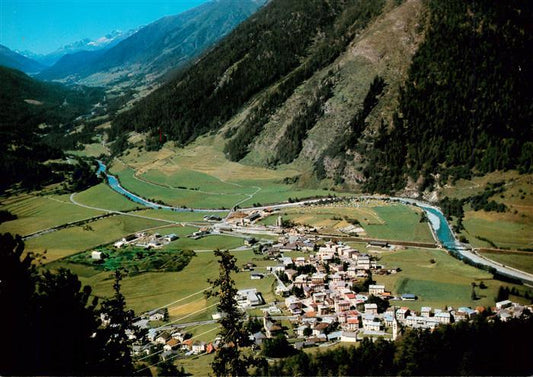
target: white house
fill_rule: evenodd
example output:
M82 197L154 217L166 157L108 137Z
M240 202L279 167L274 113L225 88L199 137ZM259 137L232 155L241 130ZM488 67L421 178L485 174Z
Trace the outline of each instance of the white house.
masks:
M383 285L369 285L369 294L372 295L377 296L383 294L385 290L385 286Z
M357 341L357 332L353 332L343 331L341 335L341 337L340 341L343 342L352 343L356 343Z
M422 307L421 310L421 316L424 317L430 317L431 315L431 309L432 311L431 307Z
M254 289L245 289L237 291L236 299L239 306L243 309L253 306L259 305L263 302L259 295L257 289L253 288Z
M206 343L202 341L197 341L193 343L192 348L192 352L195 354L197 354L205 352L206 348Z
M497 309L503 309L512 306L512 302L509 300L506 300L498 302L495 304Z
M439 322L443 324L447 324L450 323L451 319L451 316L449 312L441 312L436 314L435 314L434 318L436 318Z
M370 314L377 315L378 313L377 304L373 303L369 303L371 304L364 304L365 315L366 314Z

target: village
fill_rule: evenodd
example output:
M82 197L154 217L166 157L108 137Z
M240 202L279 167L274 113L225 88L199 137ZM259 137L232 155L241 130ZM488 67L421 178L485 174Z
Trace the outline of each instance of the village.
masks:
M245 246L252 247L270 263L262 272L257 271L254 263L248 263L242 266L241 273L250 273L250 287L239 290L235 298L238 305L249 320L260 324L250 335L250 341L253 347L260 348L265 339L284 336L294 348L299 349L317 346L324 347L340 343L356 343L366 337L374 339L381 337L393 341L407 328L418 328L432 331L439 325L470 320L488 309L484 307L456 307L434 308L425 306L416 311L407 307L403 303L417 300L416 291L395 295L383 284L375 284L372 276L402 273L398 267L381 265L370 251L393 250L404 247L381 241L369 241L366 246L368 253L362 252L342 242L324 241L316 229L303 226L282 227L282 220L279 216L275 226L264 227L253 224L265 214L255 211L244 215L240 214L227 222L215 224L214 228L206 228L194 236L204 236L215 229L216 234L222 231L270 230L278 235L277 242L259 242L253 237L244 238ZM211 342L196 340L188 333L184 325L165 325L155 328L150 328L149 321L165 321L165 310L157 310L144 314L137 325L147 328L149 344L137 346L136 351L140 358L157 351L163 359L182 353L184 356L215 352L218 345L218 338ZM519 317L526 310L533 311L531 306L524 306L507 300L498 303L491 310L492 316L504 321L510 318ZM253 287L252 281L265 278L268 273L276 277L275 289L276 299L272 302L265 302L262 293ZM212 317L212 323L225 314L216 312ZM292 257L283 255L292 252ZM262 312L261 316L257 315L258 309Z

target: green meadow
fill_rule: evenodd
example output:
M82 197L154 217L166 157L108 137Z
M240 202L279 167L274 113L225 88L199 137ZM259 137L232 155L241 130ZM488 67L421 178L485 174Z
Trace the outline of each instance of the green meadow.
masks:
M210 174L193 169L177 168L173 164L172 168L160 169L139 169L140 174L136 175L136 170L117 161L111 169L111 173L119 177L122 186L136 194L149 199L160 200L170 205L177 206L183 206L191 208L230 208L238 204L242 206L252 206L255 202L265 205L287 201L291 198L305 198L319 196L325 196L336 193L331 191L316 189L301 189L292 184L283 184L279 178L264 177L259 174L246 179L237 179L233 176L224 180L216 176L214 172Z
M437 249L408 249L378 254L381 262L388 268L401 267L401 272L385 276L373 276L379 284L385 284L387 290L391 291L396 295L411 293L419 296L417 301L392 301L390 305L405 306L418 310L421 306L429 306L435 308L442 308L446 305L457 306L493 306L500 285L515 286L493 279L491 274L466 264L448 255L445 251ZM475 300L471 299L472 288L471 283L479 284L482 280L488 288L484 289L475 288L479 299Z
M421 215L419 209L409 206L395 204L393 205L376 207L372 208L383 221L383 224L368 224L365 229L370 237L385 239L410 241L425 242L433 242L434 240L427 222L420 222Z
M106 218L89 223L88 227L78 226L64 229L27 240L26 243L26 250L42 254L46 251L46 261L49 262L89 249L102 244L110 243L136 231L163 226L167 224L159 221L142 219L133 217L120 215Z
M103 183L92 187L82 192L75 194L74 198L78 203L89 206L110 210L122 211L134 209L140 207L140 205L129 200L125 197L115 191L105 184Z
M522 222L508 221L505 214L486 213L482 210L477 212L467 212L464 222L465 234L471 244L475 247L493 247L492 243L499 248L519 249L522 248L533 248L533 234L530 222ZM489 240L492 244L486 241Z
M516 268L533 274L533 252L518 252L496 251L484 251L480 253L487 258L499 262L508 266Z
M7 210L16 215L18 219L0 224L0 232L9 232L15 234L27 235L35 232L71 222L85 219L103 214L103 212L84 208L76 206L69 201L68 195L50 195L44 196L22 195L2 200L0 209Z
M211 315L216 312L215 301L205 299L202 291L210 286L206 280L215 278L218 273L218 263L212 252L197 253L182 271L176 272L152 272L131 276L125 276L121 284L121 289L126 298L128 306L138 313L167 305L171 320L178 320L177 323L183 323L211 319ZM65 261L58 261L50 264L48 268L56 269L62 267L70 269L78 275L82 283L92 287L94 295L100 297L109 297L113 294L112 287L112 275L109 271L100 272L88 266L69 263ZM274 299L275 277L269 274L262 280L250 280L250 272L240 272L233 275L238 289L251 288L257 288L268 303ZM244 264L251 261L257 263L257 257L251 250L232 251L237 258L237 264L240 268ZM267 272L259 268L257 272Z

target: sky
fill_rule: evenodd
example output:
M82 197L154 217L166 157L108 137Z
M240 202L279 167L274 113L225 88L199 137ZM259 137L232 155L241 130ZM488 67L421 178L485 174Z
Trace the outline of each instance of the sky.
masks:
M67 44L86 38L95 40L114 30L126 31L152 22L164 16L177 14L206 2L209 0L0 0L0 44L4 45L13 50L45 54L53 51Z

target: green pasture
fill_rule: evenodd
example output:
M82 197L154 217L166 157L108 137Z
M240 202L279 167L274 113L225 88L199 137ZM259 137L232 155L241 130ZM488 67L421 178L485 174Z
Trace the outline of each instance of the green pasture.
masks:
M380 254L380 262L389 268L400 267L400 272L386 276L373 276L379 284L385 284L387 290L392 291L396 296L405 293L411 293L418 296L418 301L392 301L390 305L405 306L418 310L423 306L429 306L435 308L442 308L446 305L457 306L493 306L500 285L514 286L513 285L492 279L492 275L487 272L468 265L446 254L443 250L435 249L407 249ZM476 293L480 298L476 300L471 300L472 282L480 283L481 280L489 287L485 289L476 288ZM431 263L432 258L436 263Z
M141 175L142 179L147 181L184 191L183 187L194 192L197 190L215 195L224 194L251 194L255 191L253 188L225 182L208 174L188 169L181 169L170 173L166 173L160 170L150 170Z
M178 272L150 272L132 276L125 276L121 284L121 291L125 295L128 307L139 313L163 306L168 305L171 320L177 320L181 323L210 319L212 314L216 312L216 306L205 309L217 301L211 300L205 300L202 290L209 287L207 280L217 277L219 265L212 252L197 253L183 270ZM99 297L110 297L113 293L112 287L113 281L111 272L100 272L88 266L69 263L64 260L48 264L48 268L56 269L61 267L70 269L79 275L81 282L93 288L93 294ZM274 298L272 290L275 278L271 274L260 280L250 280L250 272L240 272L233 275L238 289L251 288L257 288L268 303ZM251 260L255 263L255 254L249 250L235 251L238 267ZM258 272L267 272L258 268ZM178 319L188 316L182 320Z
M342 194L327 190L315 189L307 189L299 188L291 184L284 184L277 180L265 179L250 179L246 180L234 181L243 187L256 187L253 192L258 191L252 198L241 204L242 207L248 207L255 203L259 203L263 205L273 204L287 201L291 198L300 200L311 197L334 195L342 196ZM257 191L257 187L262 190Z
M373 209L384 222L384 224L370 224L364 227L367 232L368 236L375 238L397 240L420 242L433 242L434 240L427 222L420 222L421 215L419 210L409 206L396 204L391 206L374 207Z
M124 211L142 207L139 204L135 203L115 191L105 184L101 183L75 195L74 199L79 203L85 205L110 210Z
M179 222L201 222L207 225L208 223L203 221L203 217L206 215L214 215L223 218L229 213L224 211L212 213L200 212L192 212L188 211L184 212L177 212L169 210L164 210L144 209L146 210L136 211L136 214L154 218L159 219L169 220Z
M100 143L94 143L90 144L85 145L83 150L79 150L69 151L66 153L79 156L95 157L98 157L103 154L107 154L109 153L104 146Z
M516 268L533 274L533 252L522 252L490 251L480 253L485 257L508 266Z
M120 171L113 171L119 178L122 186L128 190L147 199L160 200L167 204L175 206L183 206L191 208L229 208L247 197L246 195L237 193L226 194L217 192L215 187L211 188L208 193L192 190L174 189L143 181L134 176L134 170L130 168L126 168ZM195 183L191 180L190 185ZM187 185L184 181L183 186Z
M176 248L192 250L203 250L226 249L233 249L244 245L244 239L242 238L230 236L212 235L208 235L196 240L186 237L181 237L177 240L171 243L172 247Z
M103 214L103 212L84 208L76 206L69 202L69 195L49 195L45 196L22 195L6 199L1 202L0 209L7 210L19 217L15 220L0 224L0 232L9 232L15 234L27 235L35 232L71 222L85 219Z
M206 376L211 374L212 372L211 364L214 360L214 354L202 354L200 355L183 359L181 359L175 363L180 369L182 365L186 372L193 376ZM215 340L216 334L215 335L211 340Z
M300 199L317 196L326 196L334 192L314 189L300 189L292 185L287 185L272 179L253 179L233 181L222 181L214 176L188 169L182 169L170 174L155 170L150 170L142 174L140 178L135 177L135 172L131 167L111 169L112 173L118 176L123 187L136 194L148 199L161 200L168 204L176 206L185 206L191 208L230 208L239 203L241 207L250 206L254 203L260 203L265 205L287 201L291 197ZM180 189L179 186L185 187L189 189ZM191 190L191 188L199 188L199 190Z
M487 214L481 211L478 213L467 213L463 222L465 229L466 236L471 244L475 247L493 247L487 242L476 237L488 239L499 248L508 248L512 249L527 248L533 248L533 233L530 223L520 223L508 221L502 218L489 219Z
M166 225L162 222L120 215L106 218L86 224L91 227L88 230L81 226L64 229L27 240L26 243L26 250L35 252L41 254L46 250L46 261L50 262L102 244L112 242L124 236L140 230Z

